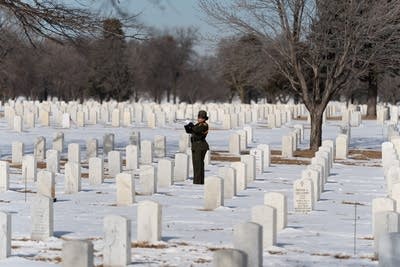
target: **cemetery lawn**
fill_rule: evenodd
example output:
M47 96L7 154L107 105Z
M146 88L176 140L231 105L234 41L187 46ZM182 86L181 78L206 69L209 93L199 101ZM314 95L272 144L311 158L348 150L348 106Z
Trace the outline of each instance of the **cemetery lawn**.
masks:
M288 227L277 234L277 246L264 249L264 266L377 266L378 262L374 259L371 220L371 203L373 198L385 196L385 184L379 155L381 143L385 141L382 126L373 121L364 121L360 127L353 128L350 144L350 159L338 161L334 164L324 191L313 212L307 215L293 213L293 182L301 177L301 172L306 166L277 160L245 190L232 199L225 199L225 206L209 212L203 209L203 185L193 185L191 180L175 184L169 188L160 188L157 194L150 196L141 195L139 182L136 178L136 202L148 199L158 201L162 206L162 231L163 241L151 244L136 241L137 204L121 207L116 205L116 187L114 179L105 179L104 185L90 186L87 177L87 164L82 163L82 192L68 195L63 193L64 166L56 177L56 192L57 200L54 204L54 236L45 242L30 241L30 214L31 202L37 190L35 183L28 183L26 189L21 177L21 166L11 165L10 191L0 194L1 210L12 212L12 257L0 262L0 266L59 266L61 262L61 249L63 240L74 239L89 239L94 243L95 265L102 266L103 218L111 214L125 216L132 220L132 266L212 266L213 251L233 246L233 225L250 220L252 206L263 204L264 192L281 192L286 194L288 201ZM107 133L114 133L117 150L124 151L129 142L129 136L133 128L114 128L95 125L83 128L59 129L40 127L20 133L8 130L5 121L0 121L0 149L3 159L11 159L11 141L21 141L25 143L25 154L33 154L33 142L38 135L46 137L47 149L51 148L51 138L56 131L64 131L66 143L80 143L82 151L82 159L86 160L86 139L97 138L101 148L103 135ZM215 131L211 129L207 138L212 151L218 151L220 159L216 153L206 171L206 176L217 175L219 167L228 166L233 156L227 154L229 135L237 130L221 130ZM183 122L172 126L159 129L139 128L142 140L153 140L155 135L165 135L167 139L167 157L173 159L178 149L179 136L183 132ZM291 131L290 125L306 121L294 122L279 129L270 129L253 124L254 141L249 148L255 147L259 144L270 144L272 150L281 150L281 137ZM335 139L339 131L339 121L329 121L324 127L324 139ZM308 146L309 125L305 125L305 139L299 147L304 151ZM354 255L354 233L355 207L356 211L356 250ZM305 156L294 160L309 162L309 157ZM66 146L61 158L66 160ZM44 166L39 163L38 171Z

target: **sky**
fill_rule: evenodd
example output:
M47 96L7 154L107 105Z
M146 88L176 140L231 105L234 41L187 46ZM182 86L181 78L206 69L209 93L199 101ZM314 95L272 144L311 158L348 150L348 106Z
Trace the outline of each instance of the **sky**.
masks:
M178 27L193 27L197 28L200 35L200 44L195 48L198 53L203 54L208 54L213 53L218 36L224 36L219 31L207 23L205 14L201 10L198 5L198 0L120 0L120 6L123 10L127 10L131 14L141 13L138 20L146 25L154 27L161 30Z

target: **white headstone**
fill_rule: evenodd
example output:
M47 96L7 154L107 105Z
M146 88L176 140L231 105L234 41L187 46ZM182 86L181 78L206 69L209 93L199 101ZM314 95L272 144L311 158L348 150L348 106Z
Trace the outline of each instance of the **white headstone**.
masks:
M396 201L390 198L385 197L382 197L378 198L374 198L372 201L372 229L374 229L375 219L374 214L385 211L396 211Z
M138 147L138 150L140 150L141 136L140 131L133 131L130 136L129 139L130 145L134 145Z
M252 222L258 223L262 226L263 238L263 247L266 248L276 245L277 229L277 217L275 208L267 205L259 205L251 208L251 217Z
M235 169L236 173L236 183L238 193L240 191L246 190L245 189L247 188L246 169L246 164L242 162L233 162L231 165L231 167Z
M253 142L253 129L251 127L247 126L243 128L246 132L247 133L246 135L247 139L247 143L250 144Z
M135 185L133 176L129 173L120 173L116 175L116 181L117 193L116 191L117 199L117 205L130 205L134 203L135 201Z
M68 144L68 161L71 162L80 163L81 161L80 147L78 143L72 143Z
M303 169L301 178L304 180L306 179L310 179L313 183L314 194L313 198L315 202L316 201L320 200L320 196L322 192L322 187L321 183L324 181L321 181L320 176L318 171L311 169L308 168L304 170Z
M245 163L246 165L246 175L247 183L249 183L255 180L256 178L256 166L255 157L251 155L242 155L241 158L241 162Z
M97 157L98 155L98 140L94 138L92 139L87 140L86 145L86 157L89 161L90 158Z
M14 126L14 131L19 132L17 133L21 133L23 130L23 124L22 117L20 116L15 116L14 119L13 128Z
M64 192L65 194L69 194L78 193L81 189L81 168L80 163L72 162L67 162L65 165L65 183Z
M250 222L242 223L234 226L234 231L233 235L234 243L234 248L242 251L247 254L247 266L258 267L263 267L263 245L262 230L262 226L256 223Z
M44 241L53 236L53 199L41 195L37 195L32 201L31 212L31 240L37 240Z
M256 173L258 174L262 174L264 170L264 155L263 150L259 149L251 149L250 151L250 155L253 155L255 159L256 165Z
M143 140L142 142L141 140L141 155L140 162L143 164L148 164L146 165L152 164L153 158L153 144L151 141L147 140Z
M282 137L282 157L293 157L293 137L291 135L287 135Z
M135 145L129 145L127 146L126 147L126 169L129 170L135 170L139 168L139 151L137 146Z
M27 155L23 157L22 168L22 176L24 181L35 182L36 182L37 164L35 157L32 155Z
M308 179L304 180L305 179L299 179L301 180L296 180L293 187L294 196L293 201L294 199L294 211L298 213L307 213L311 212L314 208L314 190L313 183L312 181Z
M166 156L166 137L161 135L156 135L154 138L154 156L158 158L162 158Z
M55 198L55 180L54 175L52 172L46 171L39 171L37 175L37 193L39 194L47 197L53 199Z
M121 216L113 215L109 215L104 218L104 236L103 259L103 266L128 266L131 262L131 222L128 218Z
M339 134L337 138L336 139L336 154L335 158L338 159L347 159L348 151L348 136L344 134Z
M190 135L186 133L182 133L180 136L179 141L179 152L182 153L186 153L187 150L190 146Z
M165 159L161 159L158 161L157 170L157 183L158 187L168 187L172 185L173 183L173 164L171 160Z
M44 161L46 157L46 139L42 136L40 136L36 138L34 146L34 154L35 158L39 161Z
M224 186L223 179L219 177L212 176L210 177L206 177L205 179L204 194L204 203L205 201L204 208L206 210L213 210L219 207L224 205Z
M63 114L62 117L62 128L70 128L70 121L71 119L69 114Z
M266 144L259 144L261 145L257 145L257 149L259 149L263 151L263 158L264 162L263 167L265 172L266 168L270 167L271 161L271 153L270 146Z
M240 135L236 133L232 133L229 137L229 153L231 154L240 155L241 148L240 145Z
M374 248L375 254L379 252L379 241L381 235L388 233L395 232L399 232L400 230L400 214L397 213L392 211L381 211L383 212L378 212L373 215L374 216L374 220L375 222L373 231L374 241Z
M141 194L146 195L151 195L157 192L157 180L155 167L151 165L144 165L140 166L140 171L139 178L141 189Z
M137 241L143 241L153 243L161 240L162 230L162 206L158 203L150 200L146 200L140 202L138 206L137 217Z
M18 141L14 141L13 143L12 141L12 163L22 163L24 152L24 143Z
M189 157L187 154L181 153L177 153L175 155L174 172L173 170L174 178L174 182L182 182L188 179L189 175Z
M110 151L108 154L108 173L111 177L115 177L118 173L121 173L122 169L122 164L121 153L118 151Z
M114 150L114 141L115 137L114 134L110 133L103 135L103 155L108 155L109 152Z
M60 155L59 151L55 150L47 150L46 155L46 162L47 170L53 173L59 173Z
M55 150L59 151L61 153L63 152L64 142L64 133L60 132L58 132L54 134L52 142L52 149Z
M392 233L394 232L390 233L382 234L379 239L379 266L382 267L393 267L400 266L400 233Z
M120 111L118 109L114 109L112 113L112 127L120 127Z
M93 260L93 245L91 241L81 240L67 240L63 242L62 249L62 267L94 267Z
M277 231L283 230L287 225L287 212L288 214L287 205L287 200L286 196L282 193L274 192L268 192L270 193L265 193L264 198L264 204L275 208L276 209L277 225Z
M230 167L220 167L218 171L218 175L223 179L224 189L224 197L225 199L229 199L233 198L236 194L236 172L234 168Z
M234 249L222 249L214 252L213 259L213 266L216 267L247 267L247 254L240 250Z
M11 214L6 212L1 211L0 214L0 260L4 260L5 259L11 255L11 244L12 236L11 225L12 227L11 220Z
M93 157L89 159L89 183L92 185L99 185L103 183L104 179L104 162L102 158L97 157Z
M6 161L0 161L0 192L6 192L8 189L9 191L9 163Z

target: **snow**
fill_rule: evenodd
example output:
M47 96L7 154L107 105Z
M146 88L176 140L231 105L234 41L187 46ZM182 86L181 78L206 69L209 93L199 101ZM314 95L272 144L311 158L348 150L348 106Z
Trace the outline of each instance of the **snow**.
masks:
M335 163L320 200L311 214L303 215L293 213L293 181L299 178L305 166L287 165L273 165L244 191L230 200L225 200L225 206L212 211L203 211L203 185L192 185L192 180L176 184L167 189L162 189L153 196L136 196L136 202L147 199L158 201L163 207L163 239L154 248L146 248L136 243L136 223L137 203L127 207L116 207L116 188L114 179L106 179L104 184L97 186L90 186L87 179L83 179L81 192L70 195L63 194L63 172L56 176L56 190L57 200L54 204L54 222L55 236L45 242L30 241L30 209L33 193L22 194L25 185L21 177L21 170L11 169L11 191L0 193L1 209L12 212L13 249L11 257L0 262L0 267L21 266L48 267L60 265L62 241L68 239L91 239L94 245L96 266L101 264L101 254L104 216L111 214L127 216L132 222L132 266L212 266L212 255L214 249L232 247L233 226L238 223L250 220L250 210L253 206L263 204L264 193L272 191L283 192L288 198L288 227L278 233L278 245L272 248L264 249L264 266L377 266L377 261L370 261L373 256L373 245L371 223L371 203L373 198L386 196L382 167L352 166ZM36 137L41 135L47 138L47 149L51 148L51 138L56 131L64 131L66 143L76 142L81 144L83 158L85 158L85 145L88 138L98 138L101 146L104 133L114 133L117 149L123 151L128 142L131 130L140 130L142 140L153 140L155 135L160 134L167 136L167 156L172 159L178 148L179 135L183 132L183 122L159 129L139 128L113 128L100 125L88 126L84 128L58 129L46 127L39 127L19 134L9 130L3 118L0 122L0 149L3 159L9 159L11 155L11 142L16 140L25 142L25 154L33 153L33 144ZM360 127L353 128L350 148L379 150L384 138L382 127L374 121L364 121ZM279 129L268 129L261 124L253 125L255 142L249 146L255 147L259 144L270 144L273 149L280 149L282 136L290 132L292 125L306 121L293 121L292 123ZM210 130L208 139L212 151L227 151L229 133L237 130ZM335 139L339 129L339 122L329 122L324 128L324 139ZM218 167L230 164L226 162L213 162L206 170L206 176L218 174ZM353 202L357 202L357 250L354 256L354 208ZM35 183L28 183L28 190L36 192ZM304 140L300 147L307 148L308 141ZM306 125L305 135L308 137L310 127ZM140 192L140 185L136 180L136 191ZM87 166L83 165L83 173L87 172ZM64 152L62 158L67 157Z

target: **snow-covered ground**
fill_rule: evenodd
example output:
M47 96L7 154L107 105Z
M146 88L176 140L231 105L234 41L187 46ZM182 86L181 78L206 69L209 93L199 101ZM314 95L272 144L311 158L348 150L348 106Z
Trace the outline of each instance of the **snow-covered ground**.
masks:
M386 195L382 168L344 165L335 163L324 192L316 206L316 210L307 215L293 214L293 181L299 178L305 166L287 165L273 165L244 191L240 192L238 196L225 202L225 206L213 211L203 211L203 185L193 185L191 180L176 184L152 196L136 196L136 202L147 199L158 201L163 207L163 241L151 248L143 247L136 243L136 222L137 204L127 207L116 207L116 187L113 179L106 179L102 186L89 186L87 179L83 179L81 193L66 196L63 192L63 172L56 177L56 190L57 200L54 204L54 223L55 237L45 242L30 241L30 201L34 196L37 187L32 182L27 186L33 193L26 194L17 191L22 191L25 185L22 180L20 170L12 169L10 191L0 194L1 210L12 212L12 257L0 262L0 266L56 266L61 261L61 248L63 239L90 239L94 242L96 266L101 264L103 225L103 217L111 214L127 216L132 222L132 266L212 266L212 252L218 248L232 247L233 227L238 223L250 220L250 208L262 204L264 192L276 191L285 193L288 198L288 228L278 233L278 246L264 249L264 266L377 266L377 261L370 261L373 256L373 242L371 238L371 202L373 198ZM51 148L51 139L54 133L61 130L45 127L28 130L20 134L8 130L3 118L0 122L0 150L3 158L11 158L11 142L18 140L25 142L25 154L33 153L33 143L37 136L45 136L47 140L47 148ZM101 145L104 133L115 133L117 150L123 150L128 143L130 133L134 128L114 128L96 125L64 130L66 143L77 142L84 148L87 138L98 138ZM360 127L352 128L351 148L380 150L380 146L384 139L383 128L374 121L364 121ZM306 121L295 121L279 129L269 129L261 125L252 125L254 129L254 142L249 147L264 143L271 145L273 149L280 149L282 136L290 131L290 126ZM183 133L182 122L172 126L159 129L135 128L141 131L142 139L153 140L154 135L161 134L167 136L167 156L172 158L178 149L179 135ZM208 140L212 150L227 150L230 131L216 129L209 132ZM339 131L339 122L330 121L324 128L324 139L334 139ZM229 163L213 161L207 170L205 175L213 175L218 172L218 168ZM354 254L354 202L358 202L357 215L356 254ZM301 144L301 148L307 148L308 142L309 126L306 125L306 140ZM135 187L140 191L140 186L138 182Z

